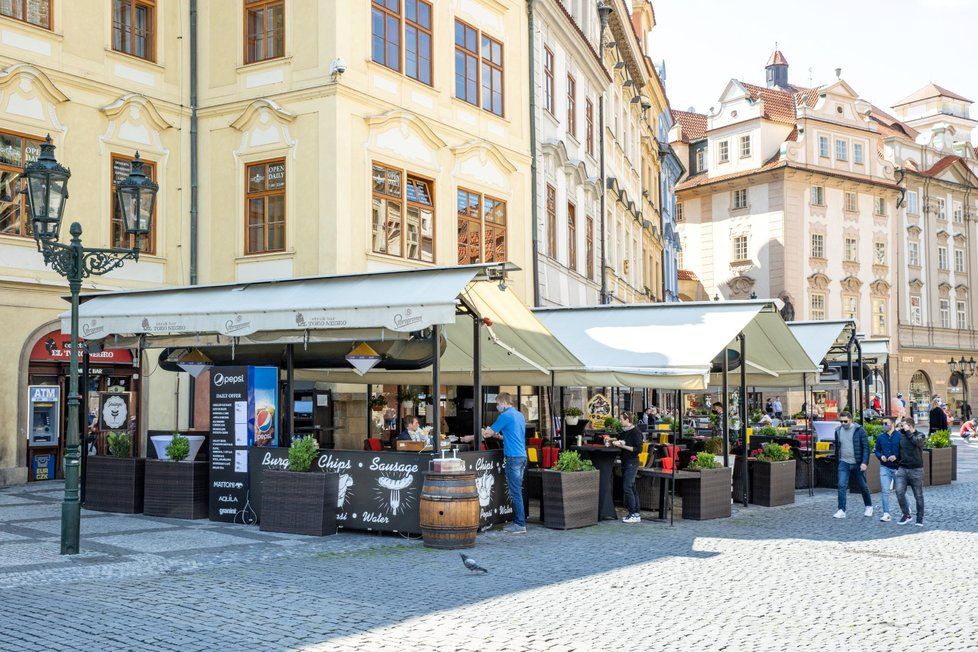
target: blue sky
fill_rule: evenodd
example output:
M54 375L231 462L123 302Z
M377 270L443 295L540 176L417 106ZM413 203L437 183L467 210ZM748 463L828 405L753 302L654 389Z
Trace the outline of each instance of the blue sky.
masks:
M789 81L799 85L818 84L833 80L837 66L842 68L842 77L865 99L884 109L931 81L978 102L978 0L652 0L658 25L653 32L653 60L667 62L667 90L672 107L684 110L692 106L702 113L715 104L730 77L764 85L764 65L777 42L790 64ZM978 105L972 107L972 115L978 117Z

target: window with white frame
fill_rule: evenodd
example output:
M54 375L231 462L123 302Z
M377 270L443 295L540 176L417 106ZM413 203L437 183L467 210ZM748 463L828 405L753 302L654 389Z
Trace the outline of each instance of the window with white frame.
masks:
M819 141L819 155L822 157L828 158L830 154L829 147L829 138L826 136L819 136L818 143Z
M729 162L729 140L723 140L718 142L718 160L720 163Z
M705 160L706 152L706 148L704 147L699 149L695 153L695 162L696 172L703 172L706 168Z
M824 186L811 186L811 205L821 206L825 206L824 191Z
M846 237L844 240L844 260L848 262L854 262L858 260L858 242L856 238L852 237Z
M964 253L965 253L963 249L954 249L954 271L957 273L961 273L965 272L965 260Z
M675 212L675 222L679 223L684 221L684 206L682 202L677 202Z
M920 266L919 247L919 243L915 241L909 241L908 244L908 264L912 266Z
M856 320L858 319L858 297L854 295L843 295L843 319Z
M835 142L836 160L841 161L848 161L848 146L847 141L837 139Z
M910 323L918 326L922 324L922 319L921 298L918 294L910 297Z
M953 221L956 223L963 223L963 206L961 202L954 202L953 207Z
M959 329L968 329L967 320L966 301L956 301L956 327Z
M941 270L949 270L948 250L947 246L938 246L938 268Z
M907 212L913 214L918 213L918 193L915 191L908 191L906 195L907 207Z
M741 235L733 237L733 261L741 261L748 260L748 240L746 235Z
M858 197L856 192L846 191L844 197L844 210L851 212L856 212L858 209Z
M854 163L861 166L864 162L863 145L860 143L853 143L853 153Z
M946 220L946 201L942 198L938 198L936 201L936 209L937 219Z
M747 199L747 189L739 189L733 191L733 209L743 209L748 207Z
M740 158L746 158L750 157L752 153L751 144L751 135L742 135L739 142L740 144Z
M815 320L825 320L825 297L824 293L819 293L815 292L810 295L810 319Z
M872 311L873 315L872 322L872 335L887 335L887 329L886 306L886 300L881 298L874 298L872 301Z
M818 233L813 233L811 236L811 249L810 256L816 258L824 258L825 256L824 242L825 238L824 234Z
M876 241L874 244L874 264L879 265L887 265L886 248L886 243L881 241Z
M942 298L939 303L939 308L940 328L950 328L950 299Z
M886 202L885 197L876 197L874 203L874 211L876 215L881 216L885 216L887 212L886 211Z

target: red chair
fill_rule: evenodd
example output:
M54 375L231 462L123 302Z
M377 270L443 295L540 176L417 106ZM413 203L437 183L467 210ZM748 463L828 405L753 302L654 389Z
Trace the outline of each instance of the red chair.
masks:
M369 438L364 440L364 450L369 451L382 451L382 441L378 438Z

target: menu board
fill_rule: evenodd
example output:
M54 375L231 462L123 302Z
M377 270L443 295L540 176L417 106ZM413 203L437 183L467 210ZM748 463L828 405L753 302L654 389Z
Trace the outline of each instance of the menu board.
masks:
M242 464L242 459L247 459L248 441L248 366L216 367L212 369L210 393L211 410L209 518L214 521L235 522L247 522L247 463Z
M426 453L320 450L313 464L313 471L340 473L337 522L338 526L349 529L420 534L419 509L422 487L432 454ZM502 451L460 453L459 457L465 461L467 472L475 473L480 505L480 526L485 527L511 520L512 510L505 482ZM267 470L288 470L288 448L252 448L250 452L251 506L260 518L262 473Z

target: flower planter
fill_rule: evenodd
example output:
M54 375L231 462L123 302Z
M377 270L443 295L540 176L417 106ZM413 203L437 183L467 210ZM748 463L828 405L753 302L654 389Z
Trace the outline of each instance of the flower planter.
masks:
M698 470L699 478L684 480L680 483L683 487L682 502L682 519L704 520L731 517L731 503L730 494L732 468L723 468Z
M150 516L190 519L208 518L208 495L209 463L205 461L189 461L176 462L165 460L145 460L144 505L143 513Z
M750 503L770 507L795 503L795 459L781 462L754 462L750 463L751 482Z
M596 524L598 520L599 494L599 479L601 474L597 471L561 472L546 469L543 473L543 499L544 525L549 528L558 529L570 529L584 527Z
M331 535L337 533L337 523L339 479L339 473L305 472L295 472L275 470L265 470L262 474L262 497L260 530L264 531L321 536Z
M930 485L939 485L950 484L952 480L952 452L951 448L935 448L931 449L924 449L927 456L924 461L930 468Z
M566 424L570 426L574 426L578 425L581 417L579 416L565 416L565 420Z
M146 460L142 458L117 458L109 456L89 456L86 463L85 476L86 480L85 501L84 507L89 510L132 514L143 512L144 498L145 464Z
M880 463L878 459L875 455L871 455L865 472L866 478L870 493L879 493L881 490L880 473ZM849 480L849 493L860 493L858 481L855 475L851 474Z

